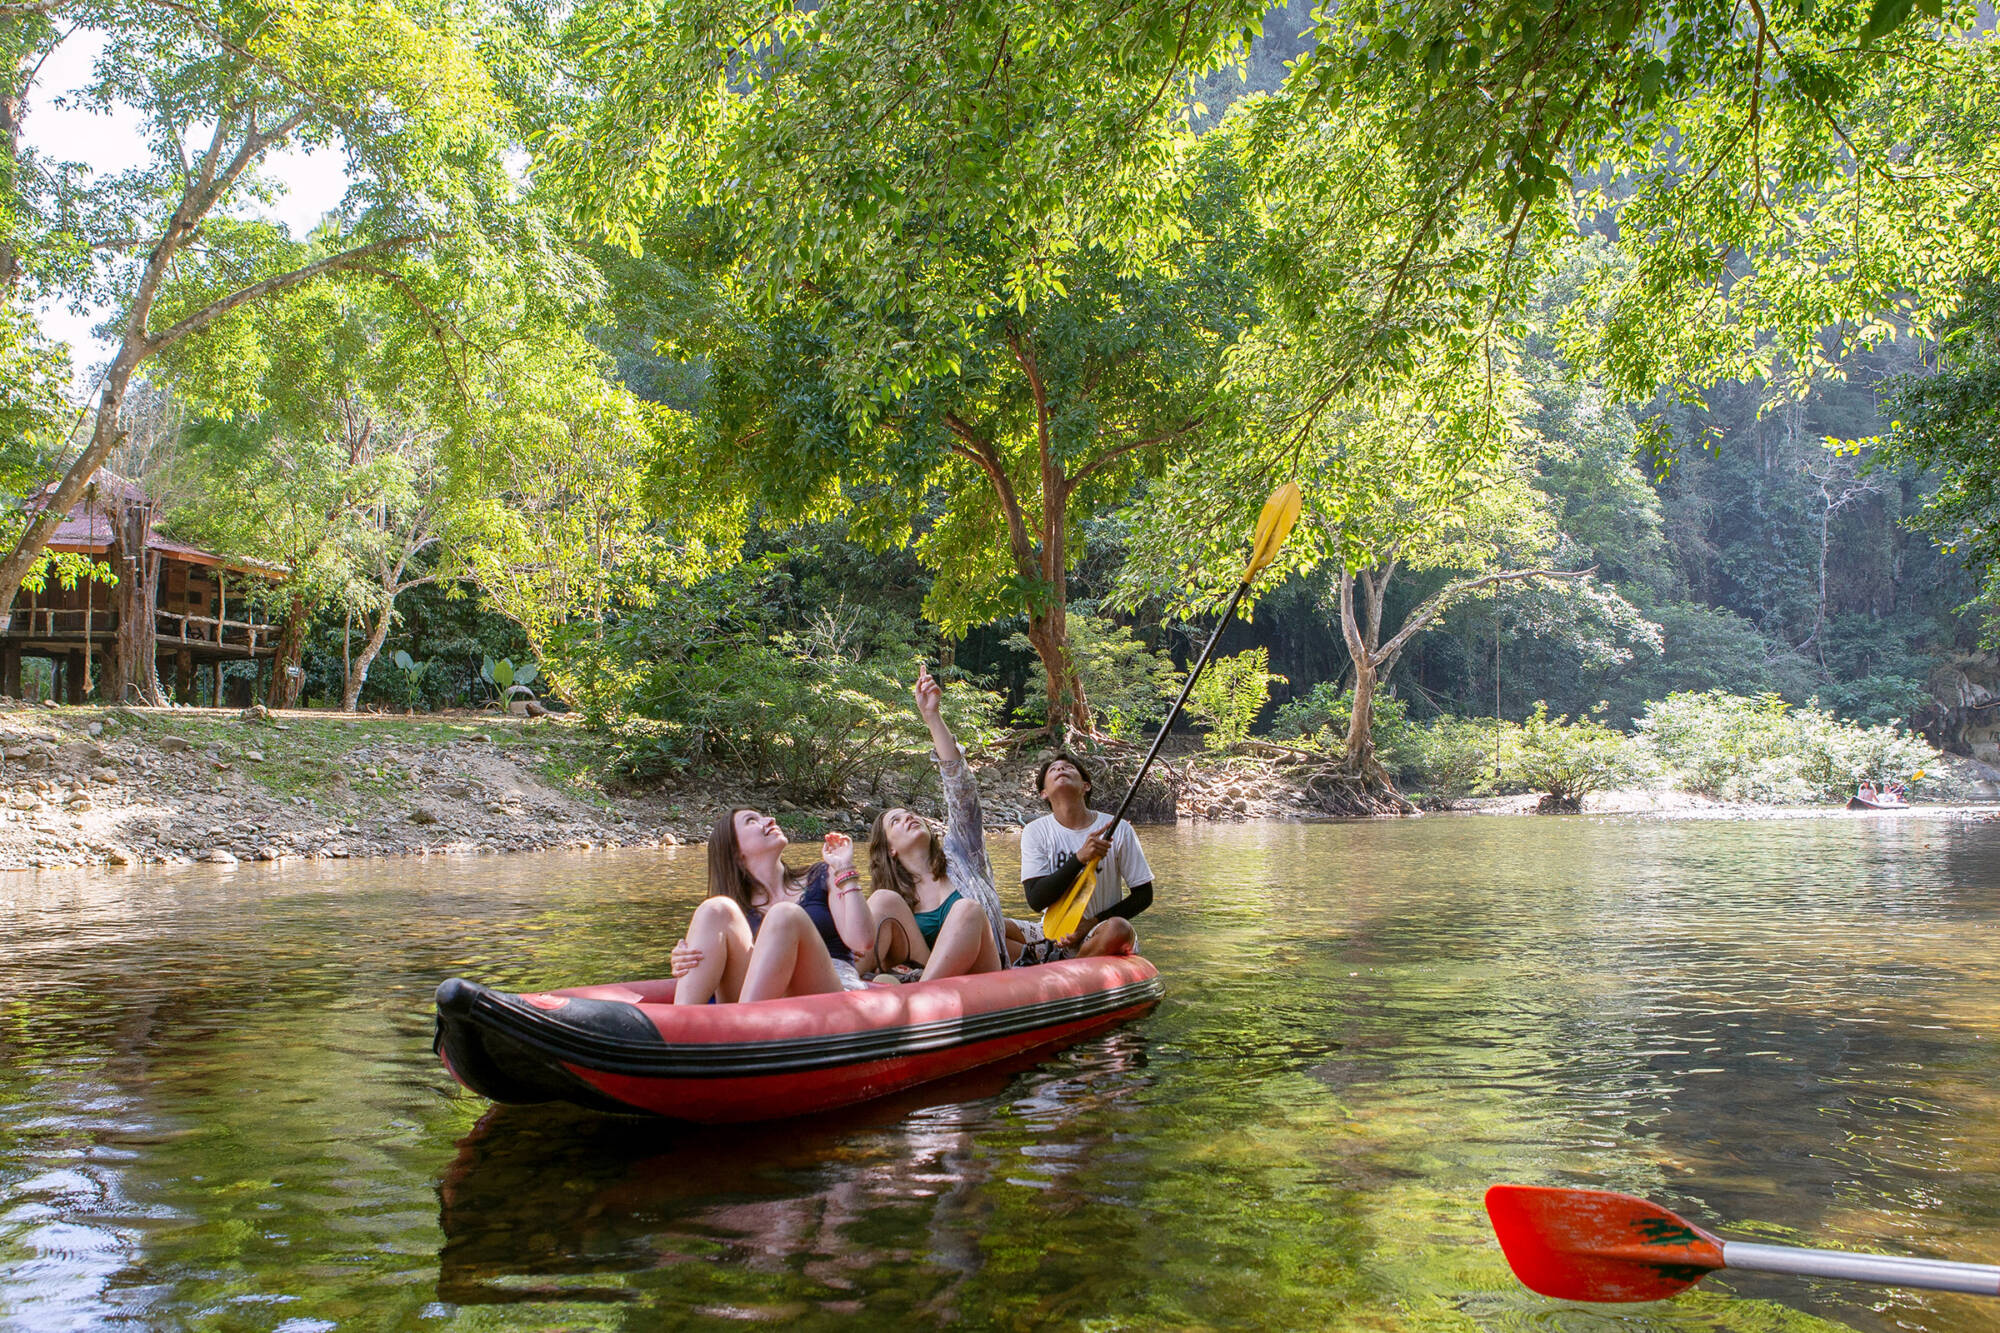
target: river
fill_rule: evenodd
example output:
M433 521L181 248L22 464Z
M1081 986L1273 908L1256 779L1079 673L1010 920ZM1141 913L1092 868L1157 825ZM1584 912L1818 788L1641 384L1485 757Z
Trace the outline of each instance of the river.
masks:
M2000 1302L1725 1273L1670 1304L1591 1308L1543 1301L1513 1282L1486 1226L1479 1195L1491 1181L1581 1184L1641 1192L1730 1237L2000 1262L2000 823L1861 816L1811 820L1485 819L1144 829L1160 901L1136 924L1169 989L1153 1015L1035 1066L813 1121L711 1131L548 1108L493 1109L453 1086L430 1052L430 991L449 974L529 989L658 973L702 885L701 849L10 876L0 886L0 1327L242 1330L934 1327L1774 1330L1991 1329ZM995 840L1003 880L1018 863L1013 839Z

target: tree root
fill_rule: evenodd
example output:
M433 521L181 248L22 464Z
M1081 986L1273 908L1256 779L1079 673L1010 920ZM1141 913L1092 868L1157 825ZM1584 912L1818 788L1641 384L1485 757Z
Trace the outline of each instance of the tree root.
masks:
M1313 803L1326 813L1347 816L1414 815L1420 813L1417 807L1399 793L1384 775L1372 780L1369 775L1351 773L1337 765L1324 768L1308 776L1303 786Z

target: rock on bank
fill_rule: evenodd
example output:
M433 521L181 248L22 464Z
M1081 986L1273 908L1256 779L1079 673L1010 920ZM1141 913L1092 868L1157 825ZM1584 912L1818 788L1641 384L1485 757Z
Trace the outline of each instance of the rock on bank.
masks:
M588 744L576 729L549 718L533 722L490 715L408 718L297 712L60 708L0 703L0 869L206 861L223 864L248 861L672 844L682 839L670 815L653 804L618 800L589 780Z

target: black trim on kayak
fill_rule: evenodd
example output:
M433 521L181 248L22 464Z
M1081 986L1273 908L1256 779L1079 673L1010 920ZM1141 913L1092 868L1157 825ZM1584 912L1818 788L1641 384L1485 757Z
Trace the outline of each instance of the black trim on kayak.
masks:
M1109 989L958 1018L791 1040L710 1044L665 1042L638 1007L624 1002L572 999L560 1009L545 1012L511 995L455 978L438 987L439 1041L443 1044L447 1025L470 1027L568 1063L598 1071L649 1078L721 1078L798 1073L936 1051L1105 1016L1158 1000L1164 991L1159 976ZM567 1020L585 1018L588 1027Z

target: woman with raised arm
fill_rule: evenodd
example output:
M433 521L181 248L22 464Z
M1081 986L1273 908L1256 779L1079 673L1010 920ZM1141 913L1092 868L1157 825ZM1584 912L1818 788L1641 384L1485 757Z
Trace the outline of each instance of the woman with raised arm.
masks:
M872 948L874 924L859 885L851 838L837 832L825 835L822 861L803 871L786 865L781 858L788 841L775 820L749 808L734 808L719 819L708 840L709 897L697 908L684 939L672 950L675 1004L750 1001L864 988L853 961Z
M879 968L909 963L921 966L923 980L999 970L1007 966L1005 923L985 846L978 789L960 747L941 716L942 687L921 667L914 691L917 710L930 731L940 768L947 815L942 839L924 817L901 807L885 811L872 825L869 852L874 891L867 905L878 924L874 940Z

